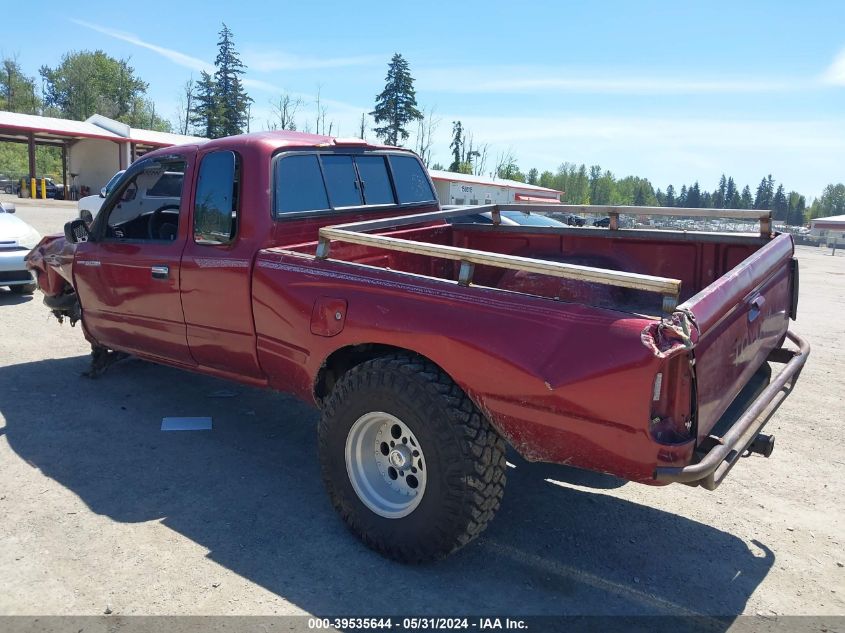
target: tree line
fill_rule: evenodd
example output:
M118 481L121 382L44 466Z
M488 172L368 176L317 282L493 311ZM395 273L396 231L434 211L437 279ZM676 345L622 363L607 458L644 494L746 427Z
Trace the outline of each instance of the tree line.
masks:
M697 181L690 185L683 184L678 191L671 183L664 191L659 188L655 189L648 179L635 176L616 178L613 173L596 165L587 168L584 164L563 163L555 173L545 171L537 176L537 170L530 170L526 182L564 191L561 197L562 202L573 204L625 205L717 209L770 209L774 219L792 225L803 225L809 216L805 197L795 191L786 192L783 184L776 185L771 175L764 177L753 195L748 184L740 190L733 177L722 174L716 187L711 191L702 188Z
M460 120L453 121L448 154L452 159L447 165L432 162L434 133L441 122L435 115L435 107L425 108L418 104L410 64L399 52L389 60L384 89L376 96L372 112L362 112L357 135L364 139L368 130L368 115L375 124L372 132L385 144L402 146L409 143L429 168L496 177L560 190L563 203L707 208L772 209L774 219L798 226L811 218L845 214L845 184L829 184L808 208L805 196L778 183L769 174L761 180L754 193L746 183L741 189L733 177L723 174L712 191L704 188L697 182L655 189L647 178L632 175L619 178L600 166L563 162L556 171L521 170L512 149L491 155L488 143L479 142ZM198 81L191 78L184 84L174 124L157 113L154 102L146 96L149 84L138 77L128 59L114 59L101 50L68 52L55 67L43 66L39 69L43 89L37 89L36 79L25 74L14 56L4 59L0 79L0 109L80 120L97 112L133 126L216 138L250 131L252 99L244 87L243 77L247 70L235 48L233 32L223 23L219 35L213 73L203 70ZM285 93L270 103L273 118L266 122L265 129L296 130L297 118L304 105L302 99ZM317 89L314 126L306 119L304 131L326 134L339 133L333 121L326 122L327 110ZM40 148L39 169L43 163L47 174L59 159L53 148ZM12 171L7 165L26 159L0 147L0 167Z

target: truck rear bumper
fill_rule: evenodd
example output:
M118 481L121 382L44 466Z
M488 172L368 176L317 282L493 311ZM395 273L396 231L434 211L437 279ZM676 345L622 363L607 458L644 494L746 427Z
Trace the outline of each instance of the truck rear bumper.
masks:
M653 479L661 483L678 482L713 490L721 483L730 470L758 436L765 425L783 401L789 394L809 355L810 347L807 341L789 330L785 336L798 347L798 351L781 348L773 350L766 361L777 363L785 363L785 367L753 401L726 433L720 437L710 437L708 443L711 447L696 463L681 467L656 467Z

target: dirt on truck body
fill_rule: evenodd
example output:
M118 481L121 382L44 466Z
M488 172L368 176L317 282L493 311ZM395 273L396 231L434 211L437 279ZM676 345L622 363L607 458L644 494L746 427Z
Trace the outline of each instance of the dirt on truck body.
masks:
M114 354L132 354L156 362L294 394L322 408L318 442L323 475L333 505L355 534L374 549L403 562L440 558L475 538L494 516L504 492L506 442L528 460L572 465L654 485L679 482L715 489L742 454L771 454L775 439L760 433L806 362L810 347L787 326L797 316L798 274L791 235L772 233L769 211L723 210L719 215L760 221L757 235L618 229L619 213L701 215L702 209L577 207L609 215L609 228L507 226L500 223L501 205L441 210L425 168L413 152L360 141L286 132L251 134L151 152L131 166L109 194L94 222L70 221L63 236L48 237L28 256L51 311L74 322L79 320L103 367ZM181 177L181 190L162 201L146 194L163 177ZM493 225L447 222L469 213L491 213ZM533 212L570 210L565 205L517 206ZM783 367L771 378L770 363Z

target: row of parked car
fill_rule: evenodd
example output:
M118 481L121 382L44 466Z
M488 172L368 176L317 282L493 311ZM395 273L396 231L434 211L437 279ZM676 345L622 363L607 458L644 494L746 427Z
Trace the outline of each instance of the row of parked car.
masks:
M500 211L502 225L538 226L570 226L583 227L588 223L586 218L572 214L564 214L552 213L548 215L518 211ZM458 217L452 220L454 222L467 223L494 224L491 212L487 212ZM603 217L592 222L593 227L609 227L609 217Z
M46 198L51 199L64 199L65 195L65 188L62 183L58 183L51 178L43 177ZM0 177L0 189L3 193L21 196L21 179L13 179L6 177ZM36 178L35 186L38 198L41 196L42 178Z

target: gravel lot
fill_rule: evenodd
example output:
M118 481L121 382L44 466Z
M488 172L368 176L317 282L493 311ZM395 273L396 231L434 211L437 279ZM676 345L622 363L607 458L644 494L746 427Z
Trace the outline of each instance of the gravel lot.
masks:
M102 614L107 606L116 614L501 614L763 614L845 615L845 459L842 424L845 419L845 255L799 246L802 293L797 331L808 337L814 349L796 389L767 428L779 438L773 457L745 459L715 493L678 485L656 489L561 467L514 462L501 512L482 538L444 562L420 567L399 566L370 552L347 532L323 493L316 456L316 411L294 399L131 359L114 366L98 381L82 378L90 352L79 328L57 325L38 298L0 294L0 614ZM57 232L76 210L65 204L47 208L19 205L17 214L43 232ZM212 432L161 433L161 418L170 415L214 415Z

